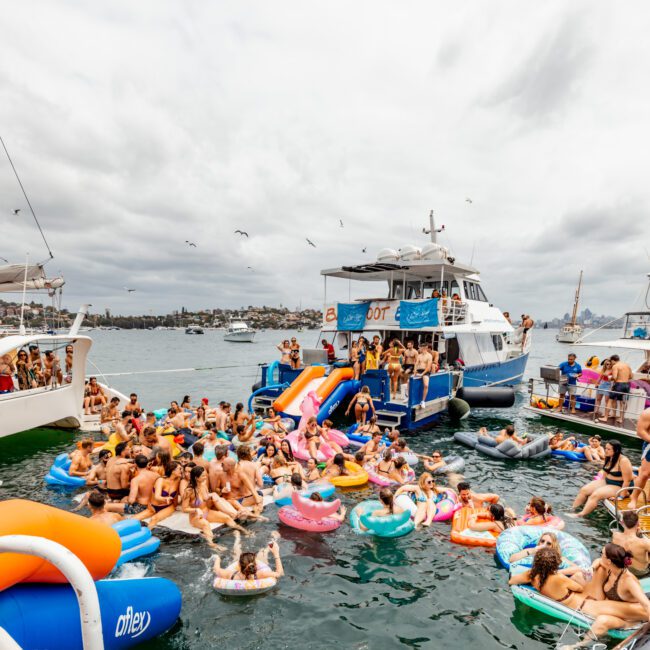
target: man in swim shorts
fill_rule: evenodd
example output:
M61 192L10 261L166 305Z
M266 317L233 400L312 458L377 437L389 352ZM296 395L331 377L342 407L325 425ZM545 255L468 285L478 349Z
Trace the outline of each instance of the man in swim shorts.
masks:
M428 345L423 343L421 346L416 359L415 370L413 377L422 380L422 399L420 405L421 409L426 406L426 399L428 391L429 379L432 370L433 362L433 358L429 350Z
M93 440L88 439L81 442L80 448L73 453L71 457L71 464L68 473L70 476L81 477L86 477L89 473L92 467L92 461L90 457L94 445Z
M131 449L127 442L119 442L115 448L115 456L109 459L106 468L106 491L109 498L115 501L120 501L128 497L130 490L129 486L133 466L133 462L130 457L131 453Z
M639 536L639 519L637 513L632 510L626 510L622 516L623 532L613 531L612 542L621 546L632 554L632 563L627 569L638 578L645 576L649 573L650 555L650 539Z
M149 459L144 454L138 454L135 458L135 474L131 480L128 499L124 506L124 515L130 515L136 519L142 519L147 515L143 515L148 509L154 489L154 485L160 475L149 468Z
M408 340L406 343L406 347L403 351L404 362L402 366L402 381L408 381L410 375L414 374L415 366L419 352L414 348L414 344L412 340Z
M569 394L569 405L571 414L575 414L575 410L577 386L578 377L582 374L582 368L576 361L576 354L570 353L566 361L558 365L562 376L566 376L566 382L562 381L559 386L559 401L556 410L563 411L565 394Z
M650 408L646 408L640 415L637 425L636 434L643 442L641 457L641 463L639 467L638 474L634 482L634 486L644 490L647 482L650 477ZM636 511L639 494L639 490L632 490L628 508Z
M609 395L610 399L614 401L615 406L613 415L617 424L622 425L624 421L625 412L627 399L630 392L630 384L632 377L632 370L630 366L621 360L618 355L612 355L611 359L614 363L612 370L612 389Z
M495 439L498 445L499 444L507 440L511 440L519 445L523 445L527 442L525 440L518 437L516 433L514 425L508 425L498 433ZM479 432L480 433L486 435L490 435L485 427L482 427Z

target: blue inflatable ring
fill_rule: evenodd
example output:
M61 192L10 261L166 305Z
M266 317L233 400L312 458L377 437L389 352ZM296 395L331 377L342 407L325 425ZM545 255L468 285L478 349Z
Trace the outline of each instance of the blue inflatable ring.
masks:
M350 523L352 528L357 534L364 535L373 535L381 537L397 537L405 535L411 532L414 528L414 523L411 519L411 512L405 509L402 513L381 517L375 517L370 513L385 507L379 500L368 500L357 505L352 511L350 515ZM363 524L367 530L361 528L360 524Z

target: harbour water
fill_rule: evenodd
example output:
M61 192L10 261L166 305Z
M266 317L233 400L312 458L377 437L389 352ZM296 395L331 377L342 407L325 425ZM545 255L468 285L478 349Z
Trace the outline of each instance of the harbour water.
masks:
M229 599L217 595L211 588L211 552L201 540L163 533L161 551L148 561L125 565L120 576L159 575L175 580L184 594L181 621L166 636L141 648L172 650L219 648L403 648L553 648L566 626L514 602L507 584L508 573L499 566L492 551L450 544L448 523L440 523L398 539L379 539L355 536L347 525L325 536L280 527L280 545L286 573L277 590L255 598ZM319 332L260 332L254 344L225 344L222 331L208 331L202 336L187 336L181 331L92 331L94 343L90 358L104 374L185 368L219 368L195 372L121 375L107 378L119 391L138 393L145 409L158 408L189 393L194 404L204 396L211 400L245 401L259 374L258 364L278 356L274 346L294 333L305 347L315 346ZM519 513L533 494L543 496L561 517L567 512L579 486L594 477L594 466L554 458L516 464L491 459L452 442L457 426L444 418L436 427L409 437L409 445L416 451L429 453L434 448L466 457L465 475L476 490L497 492ZM70 509L70 496L46 488L43 479L54 457L82 435L42 429L0 440L0 498L23 497ZM522 384L513 409L474 412L462 428L475 429L483 425L493 429L513 421L519 430L535 435L558 428L521 410L527 396ZM566 530L579 537L595 555L608 539L609 516L601 508L585 521L568 520ZM570 347L555 342L555 331L536 330L526 375L536 376L540 364L564 360ZM254 551L266 544L278 524L273 505L266 511L271 521L250 526L253 533L243 544ZM375 492L370 486L345 492L341 497L348 509ZM622 444L635 465L639 461L640 444L626 438ZM596 352L603 356L607 351L582 347L580 362ZM570 627L562 641L574 642L577 637ZM233 536L225 533L219 541L230 548ZM90 365L88 372L101 378L100 371Z

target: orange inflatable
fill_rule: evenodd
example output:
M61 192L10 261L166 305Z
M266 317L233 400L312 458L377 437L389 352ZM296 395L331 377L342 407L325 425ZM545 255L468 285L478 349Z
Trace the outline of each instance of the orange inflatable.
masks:
M66 511L42 504L26 500L13 499L0 502L0 535L22 534L43 537L58 543L70 550L82 561L95 580L105 577L114 567L121 553L121 542L118 533L109 526ZM62 573L46 560L34 556L9 553L0 553L0 591L20 582L67 583Z
M274 402L273 407L276 412L282 412L297 396L311 380L325 376L325 366L308 366L301 372L291 384Z
M315 392L322 402L326 399L335 388L343 381L349 380L354 378L354 372L352 368L346 367L348 368L338 368L334 369L318 388Z
M471 515L479 514L478 521L489 521L488 511L484 508L480 508L476 509L468 507L464 507L455 512L452 522L451 535L451 541L455 543L472 546L495 547L497 538L499 534L491 531L474 531L468 528L468 521Z

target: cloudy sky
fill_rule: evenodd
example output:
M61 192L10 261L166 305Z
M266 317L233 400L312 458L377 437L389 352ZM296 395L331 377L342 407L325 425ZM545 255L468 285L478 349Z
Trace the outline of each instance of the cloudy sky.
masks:
M447 230L443 240L462 261L474 256L490 300L512 312L548 318L568 311L579 269L585 268L585 304L598 312L619 314L636 298L650 269L650 200L647 192L650 169L650 9L647 2L331 2L175 2L145 1L76 2L23 0L4 11L0 25L0 133L8 146L56 257L46 268L67 278L64 304L75 309L83 300L124 313L260 304L321 306L322 268L371 260L380 248L427 241L420 232L432 207ZM0 159L0 255L15 262L47 256L7 161ZM236 227L250 232L249 240L232 233Z

